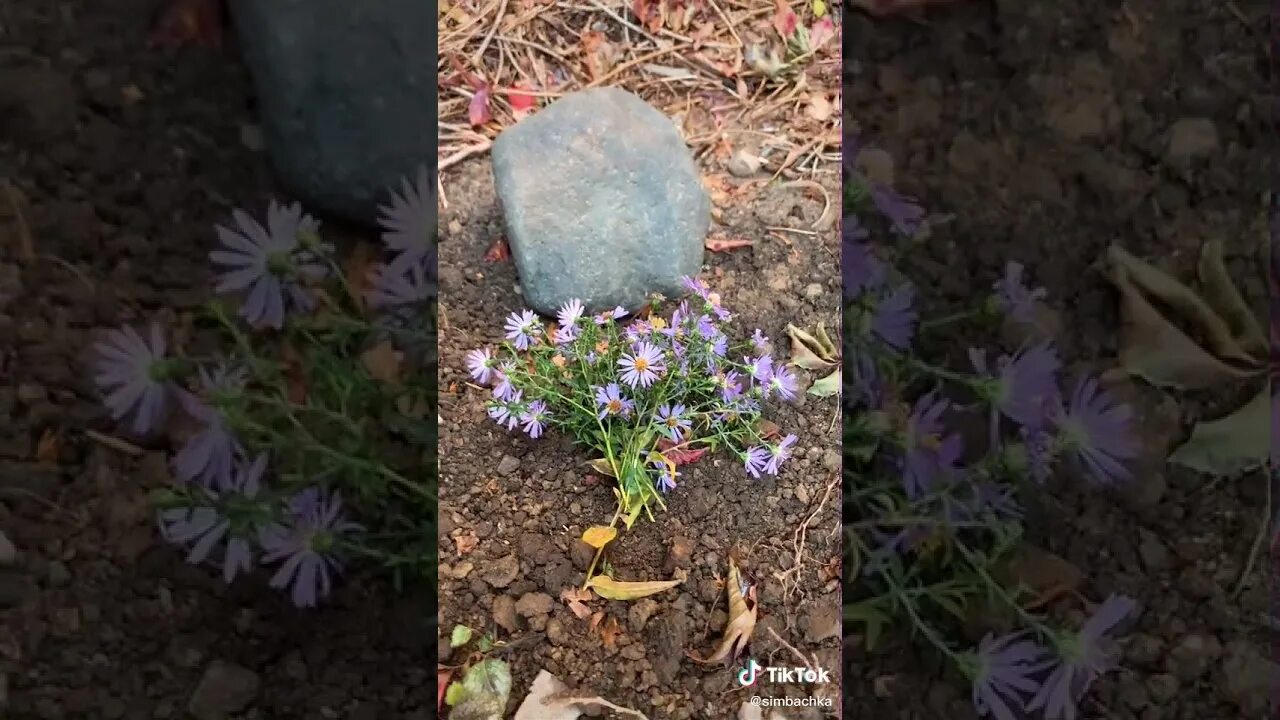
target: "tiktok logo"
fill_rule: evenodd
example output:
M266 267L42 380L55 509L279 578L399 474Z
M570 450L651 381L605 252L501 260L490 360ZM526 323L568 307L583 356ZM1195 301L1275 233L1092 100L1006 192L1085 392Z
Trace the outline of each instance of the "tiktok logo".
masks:
M751 686L756 682L758 670L762 667L753 659L749 659L747 665L738 672L737 679L740 685L745 686Z

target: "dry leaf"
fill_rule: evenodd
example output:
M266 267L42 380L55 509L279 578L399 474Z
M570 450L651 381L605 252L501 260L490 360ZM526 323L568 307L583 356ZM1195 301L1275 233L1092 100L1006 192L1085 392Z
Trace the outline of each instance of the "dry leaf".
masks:
M760 419L757 424L757 430L760 434L763 440L777 439L781 434L781 428L775 423L766 419Z
M600 549L616 538L618 534L617 528L610 526L593 526L584 531L581 540L593 548Z
M772 20L772 24L775 29L783 40L790 39L796 32L798 24L798 18L796 14L789 5L786 0L775 0L775 11Z
M1157 386L1169 386L1181 389L1197 390L1252 376L1252 371L1232 367L1210 354L1162 315L1143 295L1122 266L1112 266L1110 276L1120 294L1122 322L1119 359L1126 371Z
M357 243L355 247L343 263L343 273L351 300L357 307L362 309L366 307L366 296L376 280L378 257L380 253L371 243L361 241Z
M593 600L594 596L590 590L575 588L565 588L559 596L570 608L577 618L581 620L591 617L593 611L583 603Z
M533 111L537 105L537 97L527 92L523 92L531 89L526 81L520 80L512 88L506 91L506 97L513 110L514 116L517 121Z
M787 324L786 330L791 341L791 357L788 364L810 370L824 370L836 364L838 358L832 353L828 354L832 349L829 339L825 344L817 338L791 324Z
M1014 587L1020 586L1034 593L1036 597L1026 605L1026 609L1041 607L1064 595L1069 594L1077 590L1084 578L1083 572L1070 562L1050 552L1028 545L1023 545L998 573Z
M642 713L616 705L598 696L583 695L569 689L557 678L543 668L535 678L526 697L517 710L513 720L576 720L584 714L580 706L593 705L609 709L620 715L635 717L639 720L648 720Z
M485 83L481 83L474 89L474 93L468 105L468 111L469 121L472 126L481 126L492 120L492 116L489 105L490 99L490 87Z
M453 673L453 669L438 667L438 671L437 686L438 690L437 713L442 708L449 683Z
M1108 260L1114 270L1122 270L1135 288L1168 306L1186 320L1194 331L1203 334L1209 350L1220 359L1249 366L1258 365L1257 360L1244 351L1235 340L1228 325L1208 303L1192 290L1166 273L1113 244L1108 251Z
M1269 350L1267 341L1260 324L1227 272L1223 255L1223 244L1218 240L1211 240L1203 248L1197 272L1204 290L1204 299L1226 323L1232 337L1243 350L1254 358L1265 358Z
M609 41L603 33L595 31L584 32L581 39L583 54L591 79L597 81L608 75L616 63L619 53L617 47Z
M597 472L607 476L616 478L616 474L607 458L601 458L590 461L588 465Z
M617 581L606 575L596 575L589 579L586 585L594 590L601 597L606 599L624 601L633 600L653 595L674 588L684 581L680 579L665 581Z
M753 241L745 238L731 238L713 235L704 240L706 249L712 252L724 252L753 245Z
M385 383L394 385L399 383L401 376L401 370L404 354L397 351L390 340L384 340L361 353L361 363L373 379Z
M1193 429L1190 438L1169 456L1169 462L1215 477L1234 477L1262 466L1268 459L1271 449L1271 436L1275 402L1268 384L1254 399L1233 413L1217 420L1198 423Z
M810 51L816 51L836 36L836 32L833 20L829 17L824 17L816 22L811 28L809 32L809 47Z
M715 652L705 659L692 652L687 653L688 657L698 663L705 664L724 663L728 665L740 655L749 643L757 621L758 606L756 600L756 589L754 585L749 587L745 596L742 591L740 573L734 561L730 557L728 577L725 582L729 600L728 617L722 640Z
M694 463L709 451L708 447L692 449L688 448L678 448L676 444L667 438L660 438L657 446L659 451L677 467Z
M620 626L616 618L612 616L608 616L606 620L599 625L598 630L604 647L611 649L616 646L616 637L621 634Z
M36 461L47 464L58 464L61 442L61 438L58 432L52 428L46 428L42 433L37 443L36 454Z
M504 261L510 258L510 249L506 239L503 237L498 237L490 246L486 251L483 257L484 261L492 263Z
M474 550L478 543L478 538L473 530L469 530L454 539L457 555L462 556Z

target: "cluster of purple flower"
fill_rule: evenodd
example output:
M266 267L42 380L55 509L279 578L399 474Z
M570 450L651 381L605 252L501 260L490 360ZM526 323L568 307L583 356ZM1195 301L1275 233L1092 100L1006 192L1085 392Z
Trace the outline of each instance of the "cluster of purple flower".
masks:
M245 293L239 314L254 327L281 328L289 313L306 314L316 306L311 287L333 273L332 247L320 240L318 221L304 213L300 204L282 205L273 201L268 206L266 227L239 209L233 212L234 228L219 226L215 229L223 247L210 253L211 262L223 268L214 290L220 293ZM418 174L416 185L404 180L400 192L392 192L390 204L380 207L383 244L392 255L391 261L372 270L373 282L366 299L371 307L393 312L404 307L421 305L436 296L436 207L433 194L434 185L424 168Z
M788 367L773 360L767 349L768 338L757 328L750 341L751 353L738 362L730 354L729 341L719 325L731 317L715 294L700 279L683 278L689 294L669 317L634 318L622 328L616 322L629 314L621 307L590 316L581 302L573 299L560 308L555 325L548 329L531 309L513 313L504 322L509 357L501 359L488 347L470 351L466 364L473 380L492 387L489 416L510 430L520 425L530 437L539 437L551 422L567 428L584 419L596 424L623 420L638 431L652 429L675 445L692 443L697 422L712 436L759 413L762 402L772 398L789 401L797 395L797 377ZM761 440L740 451L745 470L753 477L777 474L798 438L790 434L775 444ZM675 487L676 471L659 451L649 459L657 474L655 485L665 493ZM537 374L567 378L567 395L552 389ZM644 408L645 417L636 417L638 407Z
M997 720L1017 720L1028 713L1039 712L1049 720L1074 720L1079 715L1078 704L1098 677L1114 667L1116 660L1115 648L1106 635L1134 611L1135 603L1131 598L1113 595L1101 604L1078 632L1059 641L1059 647L1050 650L1040 646L1024 632L1015 632L999 638L987 634L970 658L972 665L968 670L973 680L972 701L980 716L990 716Z
M992 361L985 350L970 349L972 376L933 367L911 355L919 319L914 290L867 242L868 234L852 213L844 215L842 234L842 267L845 295L853 322L846 335L847 399L855 416L888 419L864 424L890 437L873 460L887 470L916 518L937 511L931 521L903 527L893 535L871 530L879 545L863 565L866 573L892 572L890 560L926 546L942 526L957 534L961 525L976 526L993 517L1012 521L1022 517L1007 476L991 472L991 459L1042 484L1049 478L1053 462L1062 456L1071 460L1095 483L1106 485L1129 478L1124 462L1138 456L1139 446L1131 430L1132 410L1114 399L1095 378L1081 377L1068 398L1058 388L1061 363L1051 342L1030 343ZM1096 677L1110 668L1115 658L1105 634L1134 610L1132 599L1115 596L1103 603L1078 634L1055 639L1051 650L1038 645L1025 630L996 639L989 635L965 660L973 685L972 702L980 715L1009 720L1039 712L1048 720L1075 720L1078 703ZM923 393L905 408L900 401L909 388L898 383L921 374L936 388L939 381L960 383L988 408L987 459L965 467L962 435L948 430L947 418L956 406L936 389ZM1002 278L994 284L995 304L1012 322L1033 325L1046 290L1027 286L1022 265L1010 261ZM913 202L867 181L874 206L899 234L913 235L924 212ZM889 508L869 507L869 514L892 512Z
M264 492L263 477L268 464L266 454L251 459L219 407L220 401L245 389L246 374L228 367L199 368L195 392L181 386L172 369L180 360L166 356L167 345L159 325L151 325L148 342L131 326L111 331L96 347L95 381L103 392L105 405L118 421L132 416L132 428L141 434L156 430L175 408L180 408L198 427L174 455L173 466L179 485L177 495L187 499L182 506L162 509L159 516L163 536L174 543L191 546L187 560L194 564L205 562L217 546L225 544L222 561L224 578L228 583L255 564L255 547L262 549L262 563L282 562L270 585L291 590L292 599L298 606L312 606L329 591L332 573L341 567L331 552L335 537L362 529L341 517L341 500L336 492L329 496L312 486L297 494L281 509L279 498Z
M250 459L220 407L220 401L244 391L248 380L242 369L198 367L194 392L181 385L191 363L170 356L162 328L153 323L145 337L132 327L112 330L96 346L95 381L114 420L127 420L135 433L146 434L159 429L176 408L199 426L176 452L172 463L187 505L162 509L160 519L164 536L179 544L193 543L188 558L193 564L205 561L224 542L223 569L227 583L255 564L255 548L261 551L263 563L281 563L270 584L290 588L294 603L311 607L330 590L332 574L341 568L333 552L336 538L363 528L343 518L339 493L328 494L315 486L268 492L264 489L265 455ZM209 254L212 262L223 269L214 287L218 293L244 293L239 313L252 326L280 329L290 314L310 312L316 305L313 285L333 276L332 248L320 241L319 224L298 206L273 203L268 208L265 226L241 211L233 212L234 228L216 227L222 247ZM381 210L382 238L392 259L376 268L368 303L391 314L420 305L435 296L435 219L434 184L423 169L414 185L406 181ZM540 423L537 404L530 407L534 433Z

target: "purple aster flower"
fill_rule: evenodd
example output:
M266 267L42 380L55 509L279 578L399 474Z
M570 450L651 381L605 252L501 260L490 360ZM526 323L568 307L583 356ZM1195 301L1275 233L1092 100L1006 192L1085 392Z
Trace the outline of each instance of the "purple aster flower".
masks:
M759 353L764 354L770 341L768 337L764 335L760 328L756 328L753 333L751 340L753 348Z
M861 227L854 216L846 216L843 221L841 264L842 276L842 289L844 297L852 299L859 297L862 293L875 285L875 281L881 278L880 263L863 241L867 235L866 230Z
M676 488L675 478L681 473L676 472L672 466L668 465L664 462L658 470L658 479L656 484L658 489L665 494Z
M914 287L908 283L903 283L877 302L872 319L871 329L886 345L898 350L905 350L910 344L915 331L917 314L913 307L915 296Z
M726 403L731 403L742 394L742 388L740 380L741 376L735 370L715 376L717 386L721 389L721 394L722 400Z
M1100 605L1078 633L1062 642L1059 648L1060 662L1050 673L1026 707L1027 712L1043 711L1044 720L1075 720L1078 714L1077 704L1100 675L1114 667L1117 661L1117 650L1106 634L1134 610L1136 603L1129 597L1112 595Z
M466 361L471 377L481 384L488 384L495 374L493 365L494 359L488 347L476 349L468 353Z
M995 638L988 632L973 655L974 667L972 671L972 702L979 717L989 716L996 720L1017 720L1025 706L1025 697L1035 693L1039 686L1033 676L1049 667L1052 663L1044 660L1046 652L1022 631Z
M696 294L705 300L708 296L710 291L708 286L702 280L695 277L685 276L680 279L683 287L690 292Z
M655 423L659 426L662 432L674 442L680 442L685 432L691 429L692 421L684 416L687 408L681 404L673 405L663 404L658 410L654 418Z
M626 316L627 312L623 307L619 306L611 310L607 310L595 315L593 319L596 325L602 325Z
M666 370L662 362L661 351L655 346L647 342L641 342L630 354L626 354L618 361L619 367L623 369L622 381L633 388L638 384L643 387L649 387Z
M199 483L218 490L229 488L232 483L232 473L236 458L244 454L244 448L228 426L222 413L194 394L183 391L179 393L179 401L188 415L204 425L176 453L172 463L176 475L184 480ZM199 374L201 390L206 398L222 393L233 393L245 387L245 375L242 370L219 367L211 373L202 367Z
M1043 430L1024 427L1020 431L1021 437L1026 458L1027 470L1031 478L1040 485L1046 483L1051 475L1053 455L1053 439L1051 435Z
M1080 378L1073 392L1070 407L1066 412L1059 410L1054 417L1062 449L1083 466L1097 483L1104 485L1129 479L1132 475L1122 462L1137 457L1141 447L1131 431L1132 407L1116 403L1108 392L1100 388L1098 381L1092 378Z
M771 462L772 454L769 449L759 446L752 446L745 451L744 458L744 465L747 472L753 478L760 478L760 473L766 469L767 465Z
M783 400L790 401L796 397L797 387L797 380L795 375L787 366L779 364L771 373L767 385L768 391L779 395Z
M149 338L145 339L131 326L108 332L105 338L93 346L97 357L94 368L96 386L105 394L104 404L116 421L133 414L132 427L137 433L144 434L157 427L168 412L172 386L167 376L166 352L167 346L160 325L152 323Z
M1061 365L1056 352L1050 343L1046 342L1019 350L1013 357L1001 356L997 362L998 369L990 391L992 402L997 409L1022 426L1037 428L1045 424L1058 395L1056 376ZM978 372L988 376L993 374L988 370L985 352L971 348L969 352L971 361Z
M705 339L713 340L719 337L723 337L723 335L712 319L705 314L698 317L695 324L697 333Z
M435 183L429 176L426 168L420 166L417 173L416 184L411 184L407 178L403 179L400 193L392 191L389 205L379 206L379 224L383 230L382 239L387 249L396 254L391 265L395 272L401 272L409 267L417 265L430 266L429 276L434 280L436 259L435 235L437 231L437 207L434 197Z
M159 517L162 536L171 543L183 545L194 541L187 558L189 564L203 563L215 547L225 539L226 545L223 560L223 576L226 583L230 584L238 573L250 571L253 566L253 553L250 539L264 531L266 527L259 525L252 510L245 512L245 508L252 508L261 488L261 481L267 465L267 457L264 453L249 465L241 464L231 482L221 490L200 488L198 493L204 500L194 506L160 510ZM224 508L236 507L242 512L224 514Z
M436 294L435 283L430 279L427 264L423 261L397 268L393 265L378 265L372 271L372 287L366 295L369 306L376 309L400 308L425 303Z
M508 430L514 429L519 422L522 411L520 405L523 391L511 389L503 396L498 396L498 389L495 389L494 393L496 400L488 407L488 415L500 425L505 425Z
M928 393L916 402L908 419L904 440L905 444L902 464L904 488L910 498L915 499L925 494L954 469L962 453L962 439L957 433L942 437L944 428L941 419L950 406L949 400L937 398L937 393Z
M889 220L896 232L908 237L915 237L923 223L925 212L915 199L901 194L884 184L876 184L873 188L871 193L872 199L878 211Z
M769 446L769 450L770 456L765 466L764 471L771 475L777 475L780 468L781 464L791 457L791 449L799 438L793 434L788 434L777 445Z
M596 387L596 403L599 408L598 418L602 420L606 417L612 415L619 415L626 418L634 408L634 402L622 396L620 387L615 383L611 383L605 387Z
M536 400L529 404L524 413L520 415L520 420L523 425L523 430L536 440L543 434L549 414L546 404L543 400Z
M343 518L341 498L337 492L326 498L317 487L302 492L291 501L291 512L287 525L274 525L263 531L261 541L265 554L263 563L284 562L269 582L274 589L291 586L291 599L297 607L312 607L331 590L332 574L341 572L341 565L333 553L337 541L343 535L364 530L362 526Z
M1035 318L1036 303L1046 297L1047 291L1043 288L1029 289L1023 281L1024 265L1014 261L1008 261L1004 277L993 285L997 295L997 302L1003 311L1013 319L1025 323L1033 323Z
M317 248L318 222L304 213L299 202L286 206L272 201L268 207L266 228L244 212L237 210L232 213L238 229L216 226L216 232L224 248L209 253L212 263L230 269L220 275L214 291L221 293L248 291L239 313L250 325L282 328L287 308L300 312L309 312L315 303L300 281L318 279L327 274L327 269L313 250L303 246L303 241L312 248Z
M770 354L765 354L756 358L744 357L744 361L747 373L751 376L757 385L764 385L768 383L773 371L773 362Z
M561 326L567 328L571 328L575 326L578 321L583 315L584 311L584 307L581 301L577 299L572 299L561 306L557 314L557 317Z
M728 347L728 340L726 336L722 335L714 339L710 346L711 353L718 358L722 358L727 355Z
M507 332L506 339L513 341L517 350L525 350L535 343L542 329L535 313L531 310L526 309L520 313L511 312L506 321L505 328Z
M510 376L511 372L515 370L514 362L510 361L503 361L494 372L494 378L497 382L494 386L493 393L494 397L500 400L509 400L515 391L514 385L511 381Z
M879 409L885 397L885 383L872 355L864 352L856 352L845 355L848 371L848 382L853 391L847 395L849 401L855 406L859 404L872 409Z

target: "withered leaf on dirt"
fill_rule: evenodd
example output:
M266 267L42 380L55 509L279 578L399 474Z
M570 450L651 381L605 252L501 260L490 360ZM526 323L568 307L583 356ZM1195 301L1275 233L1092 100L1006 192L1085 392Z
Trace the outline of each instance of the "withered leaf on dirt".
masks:
M404 357L403 353L395 349L394 344L389 340L384 340L362 352L360 358L362 364L371 377L378 381L393 385L398 384L401 378L402 361Z
M490 108L490 96L491 90L488 84L482 83L474 88L474 93L468 105L468 113L469 121L472 126L481 126L492 120L492 116Z
M582 620L591 617L592 611L584 603L593 600L594 596L590 590L572 587L563 589L560 595L561 600L567 604L578 619Z
M607 458L600 458L590 461L588 464L592 469L601 474L610 477L617 477L610 462Z
M493 263L504 261L510 258L510 249L507 240L503 237L498 237L490 246L486 251L483 257L485 262Z
M1163 271L1129 253L1119 246L1113 245L1108 250L1107 260L1114 271L1123 271L1125 278L1137 289L1149 297L1159 301L1178 314L1194 332L1203 335L1208 350L1224 361L1241 364L1247 367L1258 365L1258 360L1247 353L1236 340L1226 320L1203 298L1193 290Z
M513 720L576 720L582 716L581 706L596 706L607 708L620 715L635 717L639 720L647 720L646 716L637 711L622 707L608 701L597 695L589 695L568 689L560 680L543 668L535 678L526 697L517 710Z
M762 440L777 439L781 434L781 428L775 423L763 418L758 421L756 430L760 433Z
M1169 462L1215 477L1232 477L1255 469L1267 462L1270 452L1273 401L1269 384L1249 403L1227 416L1216 420L1198 423L1193 429L1190 438L1169 456Z
M517 82L512 88L506 91L506 97L515 115L517 121L535 109L537 105L537 97L527 92L530 89L527 82L522 80Z
M461 556L471 552L478 545L478 538L473 530L468 530L455 538L454 539L457 555Z
M594 575L585 584L603 598L612 600L625 601L647 597L677 587L682 583L684 579L676 579L665 581L618 581L606 575Z
M36 456L37 461L43 464L50 465L57 465L59 456L61 444L61 438L58 432L52 428L46 428L42 433L37 443Z
M1232 337L1244 351L1253 358L1265 358L1269 350L1267 339L1259 322L1248 306L1226 269L1223 244L1220 240L1211 240L1203 247L1198 267L1198 272L1205 300L1226 323Z
M667 438L660 438L658 442L658 450L678 467L694 463L709 451L709 447L695 448L683 448Z
M746 238L732 238L715 235L711 235L704 242L706 249L712 252L724 252L745 247L749 247L753 245L753 241Z
M772 25L782 39L787 40L791 38L796 32L799 20L796 14L785 0L775 0L775 11L772 18Z
M757 621L758 606L756 599L756 589L754 585L750 586L744 596L741 585L741 577L734 560L730 557L728 574L725 584L728 595L728 618L721 643L710 656L703 658L691 651L687 652L687 656L696 662L703 664L723 663L727 665L737 658L749 643Z
M840 393L842 388L842 375L841 371L838 367L826 376L815 382L809 387L807 393L819 397L829 397Z
M588 545L594 548L600 549L616 538L618 534L617 528L612 526L591 526L582 534L582 541Z
M602 644L607 648L615 648L617 636L621 634L621 630L618 620L612 616L608 616L603 622L599 624L597 631L601 638Z
M1125 268L1112 265L1109 278L1120 294L1122 324L1119 359L1126 371L1154 385L1189 390L1198 390L1249 377L1253 371L1231 366L1209 353L1166 318L1146 299Z
M438 693L437 710L438 714L444 704L446 693L449 687L449 682L453 673L452 669L438 667L437 676L437 683Z
M592 80L597 81L607 76L616 63L619 53L617 47L609 41L603 33L596 31L583 32L581 41L583 48L583 55Z
M222 47L225 24L225 14L224 0L167 0L154 17L147 41L148 47L176 50L192 45L207 47L216 49Z
M787 324L786 330L791 341L791 358L788 364L811 370L824 370L838 363L839 358L836 350L826 335L824 330L818 329L821 339L791 324Z
M1070 562L1050 552L1028 545L1022 545L996 573L1015 587L1021 587L1033 593L1035 597L1026 605L1026 609L1041 607L1064 595L1074 592L1084 579L1084 573Z

